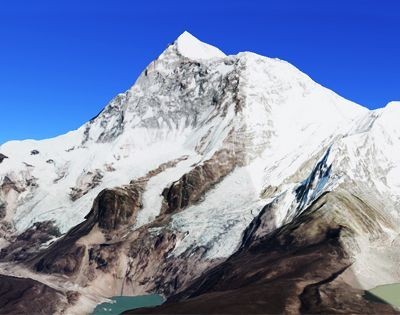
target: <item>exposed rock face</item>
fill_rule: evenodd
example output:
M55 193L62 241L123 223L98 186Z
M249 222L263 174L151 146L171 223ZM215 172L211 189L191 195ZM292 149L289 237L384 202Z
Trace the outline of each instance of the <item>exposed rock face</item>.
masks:
M54 222L48 221L44 222L37 222L30 228L12 240L9 246L1 249L0 256L0 260L5 261L24 261L38 253L41 245L61 235L58 229L54 224Z
M235 168L238 163L238 158L235 153L230 151L226 148L215 153L211 158L200 165L198 165L189 172L181 177L178 181L174 182L169 188L165 188L161 195L163 195L165 204L163 213L170 214L183 209L192 204L199 201L202 196L214 185L220 181Z
M5 159L9 158L8 157L1 153L0 154L0 162L1 164L4 160Z
M77 186L71 188L70 197L72 201L75 201L80 198L86 194L91 190L96 187L100 184L103 177L103 175L101 171L97 169L98 170L87 172L81 175L77 182Z
M16 183L7 176L5 176L1 185L1 190L6 194L12 190L16 191L17 193L21 193L23 190L23 188L17 186L17 183Z
M102 230L106 238L112 236L111 232L115 232L123 225L133 224L135 221L135 216L138 210L141 206L141 185L132 185L122 188L107 189L101 192L94 202L91 212L87 216L85 221L73 229L58 241L53 244L41 254L33 259L32 263L37 271L49 273L74 274L80 267L83 259L86 259L88 249L86 245L79 244L78 240L87 235L97 226Z
M99 227L106 230L116 230L122 225L134 224L135 215L138 209L142 207L141 200L141 196L142 190L140 186L135 186L123 189L118 188L102 191L95 201L92 211L93 211L93 215L98 216L94 220L98 223Z
M75 273L79 270L83 258L85 254L85 246L78 246L74 244L61 244L61 246L53 249L51 253L42 257L35 265L35 270L39 272L52 273L71 275Z
M0 219L3 219L6 215L6 204L3 202L1 202L0 205Z
M78 246L74 243L83 235L85 235L88 230L88 226L83 223L72 230L64 237L50 246L47 250L32 258L33 259L29 262L36 271L48 273L58 273L70 275L77 271L81 264L85 251L84 245Z
M0 275L0 313L3 314L17 315L22 314L44 314L42 315L52 314L65 308L68 304L67 296L63 293L31 279L11 277L2 275Z
M1 183L0 188L0 244L2 239L6 241L6 244L13 240L15 231L12 223L10 222L13 214L12 209L15 204L15 201L22 192L23 194L26 190L34 188L33 186L25 187L28 183L34 182L33 178L29 178L32 180L26 180L23 182L16 182L8 176L4 176L0 182Z

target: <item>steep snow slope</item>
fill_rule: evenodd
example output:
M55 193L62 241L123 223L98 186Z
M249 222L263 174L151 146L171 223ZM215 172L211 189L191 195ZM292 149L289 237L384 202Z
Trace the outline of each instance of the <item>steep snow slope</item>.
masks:
M17 248L12 250L6 245L37 222L52 221L66 235L49 247L51 241L41 245L42 252L33 260L34 268L41 271L69 274L81 287L78 292L92 294L92 288L104 296L126 293L158 292L169 295L183 289L197 275L236 252L243 243L248 228L258 222L251 239L258 239L295 220L327 191L345 190L365 201L370 209L394 224L383 226L378 238L362 234L355 236L357 245L345 247L355 257L353 270L363 288L390 280L400 280L398 268L392 262L398 255L393 247L384 255L378 255L389 244L397 244L400 198L400 102L394 102L382 109L372 111L346 100L318 84L287 62L247 52L228 57L218 49L202 42L185 32L145 69L132 87L112 100L100 114L77 130L56 138L40 141L31 140L5 143L0 148L0 153L7 157L0 162L0 247L5 248L5 258L22 257ZM366 260L378 258L390 267L385 271L376 264L374 276L366 277ZM114 218L123 210L132 203L140 205L128 214L133 217ZM120 221L124 223L113 231L101 227L103 220L112 220L104 226L113 226ZM133 192L138 199L126 201L126 195ZM108 188L110 196L99 193ZM98 205L98 199L105 202L106 206ZM376 248L368 255L366 248ZM111 283L108 288L103 285L106 280ZM94 261L101 265L93 270Z

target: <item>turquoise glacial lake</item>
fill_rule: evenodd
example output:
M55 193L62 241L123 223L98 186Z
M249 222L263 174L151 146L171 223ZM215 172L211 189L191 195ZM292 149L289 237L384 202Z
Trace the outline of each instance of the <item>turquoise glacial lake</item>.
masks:
M92 315L116 315L120 314L125 311L145 307L151 307L161 305L164 301L163 297L159 295L147 295L143 296L116 296L109 299L113 302L108 302L97 305Z
M366 297L370 299L371 300L385 302L395 307L400 308L400 283L396 283L392 284L382 285L370 290Z

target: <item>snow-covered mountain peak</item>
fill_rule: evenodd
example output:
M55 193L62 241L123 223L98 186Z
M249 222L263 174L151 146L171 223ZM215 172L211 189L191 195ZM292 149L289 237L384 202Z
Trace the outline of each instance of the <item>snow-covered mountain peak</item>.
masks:
M122 134L124 130L130 130L138 128L173 130L185 130L189 127L199 127L211 117L226 116L227 111L235 115L239 112L243 113L248 126L254 124L263 129L266 121L279 119L271 114L278 114L285 122L289 116L304 118L307 123L312 112L318 122L322 111L336 117L339 123L343 118L352 119L368 110L338 96L334 92L322 87L301 71L289 63L278 59L265 57L251 52L244 52L228 57L217 48L202 42L189 33L185 32L154 61L146 68L133 87L126 92L117 96L98 117L87 125L86 131L87 139L92 139L97 142L109 142ZM299 123L300 128L305 127L302 119ZM288 128L284 123L283 129Z
M384 108L372 111L345 99L319 84L288 62L247 52L229 56L185 32L155 60L147 66L131 88L119 94L94 118L77 130L53 139L10 142L0 145L0 259L28 261L39 272L63 274L61 289L70 291L72 285L63 283L67 274L84 299L93 294L107 296L154 293L170 295L184 288L192 279L235 253L241 254L264 243L268 246L276 244L290 250L314 247L318 256L327 245L344 246L342 257L355 255L354 272L363 279L355 279L364 287L400 280L396 255L391 258L396 265L387 274L387 264L377 260L372 279L368 279L371 269L364 267L363 262L375 260L374 248L382 257L387 245L397 249L399 243L397 223L400 218L400 102L391 102ZM65 236L50 244L59 233L46 235L54 226ZM349 266L348 260L338 267ZM331 255L326 255L332 268ZM308 275L304 282L311 283Z
M222 58L226 56L222 51L215 47L208 44L202 42L195 37L191 34L186 31L180 35L177 39L174 44L175 44L179 53L184 56L190 59L199 60L218 58Z
M282 159L296 159L300 162L321 149L321 144L328 144L333 138L347 133L348 125L359 118L365 116L368 110L342 98L316 83L294 66L284 61L246 52L233 56L226 56L218 49L200 41L186 31L144 70L134 85L127 91L116 96L99 115L76 131L55 139L44 141L6 144L0 147L0 152L9 157L0 166L0 175L19 183L35 180L35 185L23 188L27 191L19 197L19 201L10 200L8 213L13 213L13 223L20 232L38 220L55 220L63 232L81 220L86 215L95 196L104 188L123 185L161 164L185 155L189 155L188 165L163 183L164 186L177 179L193 165L211 158L217 152L228 147L234 152L241 152L241 159L247 162L267 155L269 164L273 165ZM364 124L368 126L372 118L368 116ZM303 158L299 159L296 152L302 152ZM65 212L67 216L61 217L60 212Z

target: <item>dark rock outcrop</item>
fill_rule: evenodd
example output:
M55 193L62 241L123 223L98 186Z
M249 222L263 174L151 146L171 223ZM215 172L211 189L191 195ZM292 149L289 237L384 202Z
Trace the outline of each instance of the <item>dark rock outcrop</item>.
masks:
M7 205L4 201L3 203L0 199L0 220L5 218L6 216L6 209Z
M31 263L35 270L41 272L50 273L73 274L79 269L83 259L86 255L87 249L85 245L76 244L79 239L90 233L93 228L97 225L103 230L106 235L125 224L133 224L135 221L136 213L141 206L141 186L137 186L132 185L122 188L106 189L101 192L95 200L93 204L92 209L83 222L69 231L63 238L53 244L41 254L33 258Z
M68 300L65 294L36 281L26 278L19 278L8 276L0 275L0 314L17 315L23 314L42 315L53 314L61 310L67 306Z
M5 155L1 153L0 154L0 165L4 160L5 159L9 158Z
M169 187L164 189L163 193L164 201L163 214L170 214L185 208L199 201L204 194L206 192L214 185L218 183L236 167L238 162L236 154L228 149L222 149L224 150L217 151L210 159L195 167L189 172L182 176L179 180L175 182Z
M0 187L1 190L6 194L11 190L13 190L19 193L23 192L24 190L24 188L18 186L17 183L16 183L7 176L6 175L3 179L3 181Z
M39 252L40 246L44 243L49 241L52 239L61 235L58 229L52 221L46 221L42 222L37 222L31 227L24 232L13 239L9 246L1 249L0 256L0 260L5 261L24 261L28 259Z
M105 189L99 194L94 203L92 210L89 214L89 216L94 216L94 221L98 223L99 227L106 230L116 230L122 225L133 224L135 221L135 213L142 207L141 200L142 189L139 185L134 187L124 188Z
M53 252L54 256L50 254L51 255L46 255L35 264L35 269L39 272L64 274L69 275L73 274L78 271L82 260L85 254L85 247L74 244L70 246L66 246L63 244L64 246L57 247L57 251ZM61 253L62 249L66 249L66 251ZM54 255L58 253L60 255Z
M85 195L91 190L98 186L101 182L104 176L102 172L101 171L97 169L97 170L87 172L82 175L77 187L73 187L71 188L71 192L69 194L71 200L74 201L78 200L80 198Z

